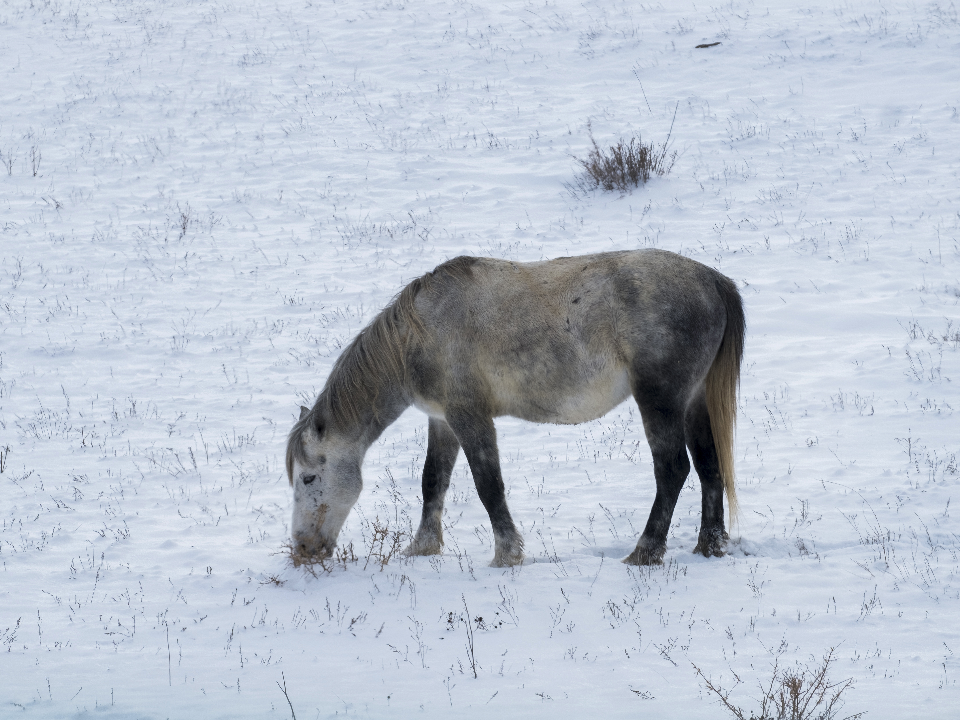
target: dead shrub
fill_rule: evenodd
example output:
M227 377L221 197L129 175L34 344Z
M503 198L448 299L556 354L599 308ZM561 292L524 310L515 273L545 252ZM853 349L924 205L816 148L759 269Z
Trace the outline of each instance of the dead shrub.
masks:
M371 561L379 565L381 572L394 556L400 552L406 534L401 530L392 530L388 521L383 523L378 516L370 524L370 533L369 544L364 569L369 565Z
M666 141L658 148L654 143L644 144L639 135L627 141L621 138L607 150L601 149L594 137L590 123L587 123L592 149L586 159L574 158L583 170L572 185L568 184L568 189L574 194L583 195L598 188L608 191L618 191L623 194L649 181L651 177L665 175L671 170L678 154L674 152L668 156L668 147L673 125L672 125Z
M844 702L840 696L854 684L851 678L832 683L827 676L830 666L835 659L834 648L830 648L820 665L814 668L784 669L779 668L779 656L774 662L773 673L767 685L760 684L761 697L759 710L746 711L730 700L731 691L741 683L740 678L734 673L735 682L734 688L726 689L710 680L697 666L693 666L708 690L717 696L724 707L738 720L836 720ZM845 716L842 720L854 720L861 717L864 712Z

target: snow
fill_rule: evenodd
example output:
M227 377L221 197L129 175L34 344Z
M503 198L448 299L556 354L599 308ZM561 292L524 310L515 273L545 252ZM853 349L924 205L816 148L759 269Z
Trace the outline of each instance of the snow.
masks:
M13 0L0 4L0 450L0 715L15 717L288 717L459 717L724 717L692 666L728 689L747 708L774 666L811 667L836 647L833 679L853 678L843 711L877 717L955 718L960 702L960 539L950 502L960 487L955 406L960 372L960 152L960 26L955 4L804 4L644 5L621 2L248 2ZM662 568L624 567L653 499L652 467L637 411L629 401L602 420L575 427L537 426L506 418L497 421L508 498L534 563L493 570L490 527L461 456L448 501L445 555L379 564L366 558L375 523L408 531L418 520L426 418L412 409L370 450L364 468L366 490L340 538L360 559L312 576L284 557L292 499L282 468L284 441L302 403L311 403L343 345L410 279L461 253L527 260L650 245L679 252L724 271L741 286L748 318L737 455L742 516L728 557L707 560L692 554L699 522L699 485L693 476L681 496ZM638 134L679 151L673 172L625 196L568 192L589 145L588 122L601 145ZM470 667L467 622L473 630L476 679Z

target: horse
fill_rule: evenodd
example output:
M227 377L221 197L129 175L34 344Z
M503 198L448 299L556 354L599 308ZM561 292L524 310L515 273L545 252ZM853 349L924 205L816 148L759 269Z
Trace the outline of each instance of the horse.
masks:
M724 525L724 493L732 526L737 514L733 447L746 318L735 282L710 267L666 250L646 249L569 257L526 263L488 258L456 257L409 283L352 341L338 358L312 409L303 408L287 439L286 471L293 490L292 545L293 557L323 559L333 554L339 533L362 488L361 466L367 449L411 404L428 415L428 445L422 476L422 516L416 534L404 552L408 557L441 554L443 545L442 518L444 500L459 450L463 449L480 499L489 516L495 540L493 568L521 564L524 544L508 508L498 453L494 418L508 415L536 423L575 424L599 418L631 396L638 405L653 460L656 495L646 526L625 563L639 565L662 564L670 521L692 461L702 487L702 517L695 553L722 557L729 537Z

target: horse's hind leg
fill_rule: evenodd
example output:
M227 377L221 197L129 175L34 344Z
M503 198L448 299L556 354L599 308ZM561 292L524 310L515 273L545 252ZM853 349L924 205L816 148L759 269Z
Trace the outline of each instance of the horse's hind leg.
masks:
M460 446L456 436L445 421L434 418L429 418L427 454L422 477L423 506L421 523L414 539L404 551L407 556L440 554L443 546L442 525L442 515L445 497Z
M688 408L685 420L686 440L693 460L693 464L700 479L702 494L702 512L701 527L697 545L694 551L707 557L723 555L726 547L727 535L724 528L723 515L723 483L705 397L702 392L697 395Z
M661 563L666 549L666 539L678 497L690 469L690 464L684 444L684 412L681 404L663 394L656 395L648 389L638 389L634 394L639 405L648 442L652 451L656 484L656 497L647 523L634 551L623 561L628 564L648 565Z
M495 541L495 554L491 566L502 567L520 564L523 559L523 540L515 526L507 506L498 453L495 427L492 419L467 410L452 410L447 411L447 421L457 436L469 463L479 497L490 517Z

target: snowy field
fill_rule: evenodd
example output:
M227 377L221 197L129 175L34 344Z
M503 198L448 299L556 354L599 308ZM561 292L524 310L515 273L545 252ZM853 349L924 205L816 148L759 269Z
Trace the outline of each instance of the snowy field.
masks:
M445 717L728 718L693 665L748 710L774 667L811 668L834 647L833 680L854 679L841 716L956 718L960 701L960 452L955 412L960 412L960 24L954 3L692 4L618 2L254 2L3 0L0 14L0 717L208 718ZM374 526L409 532L419 519L426 418L412 409L372 447L364 467L365 491L339 540L359 557L313 576L285 558L292 500L283 469L284 441L301 404L311 404L341 349L406 282L459 253L525 260L643 246L673 250L722 270L740 286L749 319L736 455L742 515L729 556L709 560L693 555L701 505L695 474L681 495L663 567L633 569L618 562L633 548L653 500L652 464L634 403L581 427L537 426L506 418L497 421L508 498L533 562L510 570L491 569L492 533L461 454L448 500L444 556L367 562ZM645 142L667 140L679 155L671 173L627 195L569 192L592 132L602 146L640 134Z

